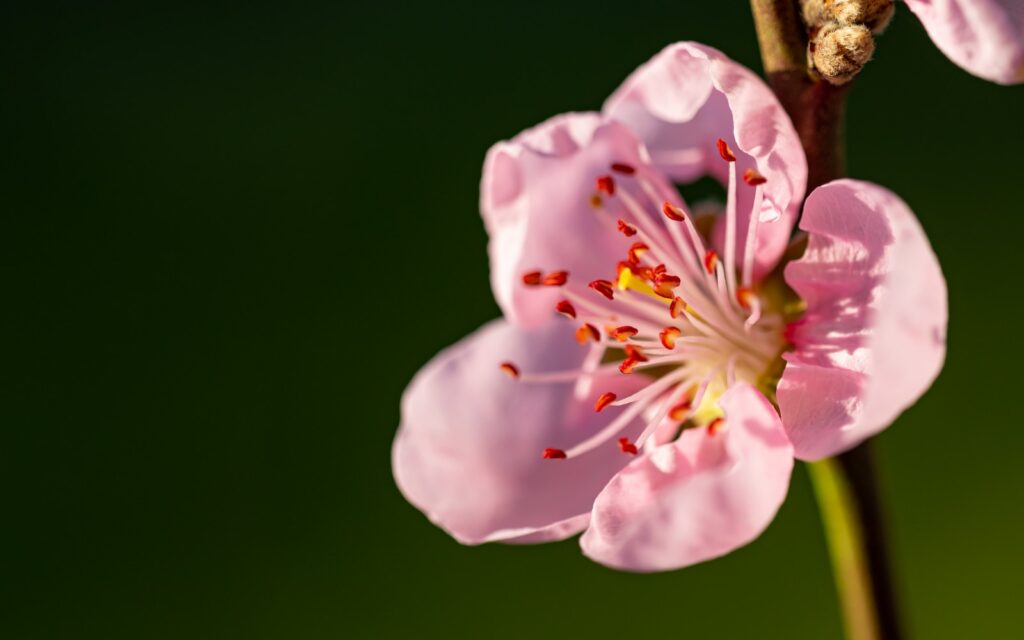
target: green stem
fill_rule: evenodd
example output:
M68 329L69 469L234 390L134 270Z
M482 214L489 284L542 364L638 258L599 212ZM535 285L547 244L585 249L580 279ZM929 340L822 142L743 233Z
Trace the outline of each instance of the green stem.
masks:
M831 557L848 640L899 640L902 636L891 573L882 504L871 442L866 442L836 458L815 463L809 467L819 503ZM798 0L750 0L764 67L769 83L790 117L799 136L808 161L808 191L845 174L845 108L849 84L837 87L809 76L806 59L807 31L800 18Z
M877 640L880 636L877 617L874 610L871 580L864 552L864 535L857 513L857 509L849 482L838 460L830 458L807 465L818 502L828 544L836 586L841 605L846 635L849 640Z

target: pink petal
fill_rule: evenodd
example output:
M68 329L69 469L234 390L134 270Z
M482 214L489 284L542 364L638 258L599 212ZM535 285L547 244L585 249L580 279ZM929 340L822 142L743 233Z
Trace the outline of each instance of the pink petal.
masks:
M694 43L684 42L671 45L635 71L604 105L604 113L625 123L646 143L655 165L676 181L687 182L709 174L724 183L728 181L728 166L716 149L716 139L723 138L737 155L738 177L747 169L754 168L767 178L762 213L767 217L782 216L777 221L759 225L755 266L757 274L764 274L774 266L784 251L806 187L807 164L799 139L787 115L769 88L752 72L715 49ZM739 221L737 238L741 256L755 191L740 180L737 188Z
M807 303L807 313L791 334L796 349L784 356L788 362L777 390L784 423L798 458L810 460L836 455L882 430L926 391L940 371L944 360L947 313L947 287L936 257L918 221L906 204L890 191L870 183L840 179L816 189L808 198L800 226L809 233L809 245L803 258L786 266L786 281Z
M717 557L752 541L767 527L785 498L793 465L792 449L775 409L760 393L746 383L734 385L719 401L726 414L724 429L710 437L705 429L688 430L676 441L632 462L608 484L595 501L590 527L580 540L584 553L596 561L617 568L635 571L671 570Z
M1024 82L1024 3L1020 0L906 0L906 4L918 17L938 48L955 63L976 76L1002 84L1015 84Z
M587 350L576 343L571 323L550 322L543 328L525 330L498 319L438 355L418 373L403 395L401 425L393 447L393 469L397 484L406 498L461 542L469 544L508 539L519 543L565 538L583 529L594 498L609 479L629 461L614 442L568 460L544 460L540 455L546 447L567 450L595 432L619 412L613 406L597 414L593 402L602 391L630 394L643 382L638 376L600 375L588 397L574 398L573 383L539 384L512 379L499 369L500 362L513 361L523 373L570 370L579 367ZM622 434L635 438L643 426L637 423Z
M596 177L611 174L612 163L628 163L647 179L668 189L663 177L649 168L643 146L621 123L603 122L597 113L576 113L557 116L507 142L496 143L487 154L481 188L481 209L488 232L492 290L507 319L522 326L535 326L551 318L560 293L553 287L524 287L521 275L538 269L546 273L567 269L570 279L582 283L615 277L615 265L622 259L630 243L598 217L589 201L595 190Z

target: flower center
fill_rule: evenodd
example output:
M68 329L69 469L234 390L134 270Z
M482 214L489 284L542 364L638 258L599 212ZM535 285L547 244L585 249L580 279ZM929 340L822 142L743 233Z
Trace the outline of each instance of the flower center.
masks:
M625 407L608 425L568 451L546 448L541 456L552 459L573 458L613 439L639 416L647 424L634 443L619 437L618 446L625 453L633 455L666 426L677 435L684 427L704 427L711 436L725 426L717 400L734 383L741 380L772 391L772 373L777 369L785 343L785 322L780 304L758 290L752 279L757 225L761 222L762 189L765 179L752 169L742 179L755 193L742 255L737 255L737 173L735 156L724 141L718 140L719 153L730 166L725 222L724 257L707 247L691 214L683 207L671 203L675 195L624 163L612 164L612 174L596 178L597 192L589 198L599 222L633 240L622 261L609 266L610 279L597 279L584 286L570 279L567 271L525 273L522 281L529 286L558 286L565 294L554 310L579 323L577 342L592 346L581 370L523 374L512 362L500 365L506 372L525 383L587 381L593 374L617 370L622 374L641 376L645 382L640 390L622 399L610 391L599 395L594 407L599 412L609 406Z

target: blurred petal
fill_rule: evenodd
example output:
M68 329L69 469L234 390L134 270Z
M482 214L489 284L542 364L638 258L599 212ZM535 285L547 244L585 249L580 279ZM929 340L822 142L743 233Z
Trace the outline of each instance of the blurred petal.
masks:
M1024 3L1020 0L905 0L907 5L917 16L938 48L955 63L974 75L1001 84L1015 84L1024 82Z
M712 436L704 429L687 429L678 440L632 462L608 484L595 501L590 527L580 540L584 553L594 560L616 568L637 571L653 571L675 569L720 556L752 541L768 526L786 496L793 464L792 449L773 406L751 386L741 382L728 390L719 401L725 412L725 428Z
M520 542L551 540L569 536L584 528L594 497L614 474L630 461L613 442L569 460L543 460L540 452L549 447L566 450L594 433L621 410L612 406L599 414L594 411L594 400L602 391L630 394L644 382L638 376L600 375L589 397L574 398L572 382L559 384L534 384L510 378L498 368L503 361L513 361L523 373L571 370L579 366L588 350L576 343L570 324L552 321L540 329L524 330L498 319L438 355L418 373L403 396L401 426L393 447L393 469L398 486L407 499L458 540L468 544L507 539ZM635 438L643 426L631 425L624 433Z
M615 266L630 245L614 229L602 223L590 203L597 177L609 174L612 163L628 163L647 179L669 190L670 186L647 165L646 152L639 141L621 123L603 122L597 113L559 115L507 142L496 143L487 154L481 188L481 208L488 234L492 290L507 319L521 326L535 326L551 318L560 292L554 287L527 287L522 284L522 273L537 270L545 272L567 270L571 279L585 283L598 278L606 279L615 276Z
M786 280L807 304L807 313L791 335L796 349L784 356L788 362L777 390L782 418L798 458L812 460L838 454L885 428L929 388L944 362L948 291L938 261L917 219L904 202L887 189L865 182L841 179L818 188L808 197L800 226L809 233L809 244L803 258L786 266Z
M604 112L612 118L626 123L646 145L656 166L678 181L687 182L711 174L724 184L728 179L728 166L716 149L716 139L723 138L736 153L738 176L751 167L767 178L761 212L763 218L780 218L759 225L755 272L760 275L770 270L785 250L806 187L807 164L799 139L786 113L769 88L752 72L715 49L694 43L684 42L671 45L635 71L604 105ZM738 246L744 247L749 216L754 203L754 190L741 181L737 188Z

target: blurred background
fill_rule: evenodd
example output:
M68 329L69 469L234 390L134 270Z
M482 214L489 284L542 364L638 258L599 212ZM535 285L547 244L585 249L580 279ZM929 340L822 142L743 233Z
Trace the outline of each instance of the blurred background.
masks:
M357 8L338 3L267 8L238 3L202 8L35 3L0 8L3 341L0 416L0 633L7 638L653 637L834 638L841 632L826 552L804 468L796 471L790 497L770 529L754 544L720 560L672 573L642 576L612 572L583 558L575 540L540 547L461 547L404 501L392 481L389 453L404 385L433 354L499 313L488 288L485 236L477 208L479 171L487 146L559 112L595 109L629 72L673 40L697 39L760 71L749 6L737 2L563 2L558 9L523 3ZM879 440L905 613L916 638L1006 638L1020 632L1024 534L1024 396L1020 244L1024 87L1002 88L974 78L946 61L903 6L849 99L850 175L879 182L900 194L920 216L948 275L951 306L948 363L938 383Z

